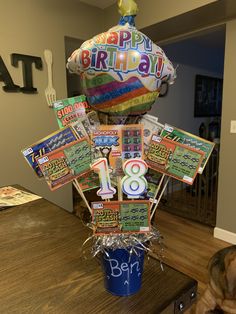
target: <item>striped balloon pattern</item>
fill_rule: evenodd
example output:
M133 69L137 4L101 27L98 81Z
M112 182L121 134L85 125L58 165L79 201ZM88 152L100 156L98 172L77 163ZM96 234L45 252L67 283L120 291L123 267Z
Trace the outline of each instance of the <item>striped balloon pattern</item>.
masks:
M173 83L175 79L176 74L172 64L168 59L162 49L155 44L145 35L132 26L127 23L123 26L119 25L111 29L107 32L100 34L82 44L80 48L73 52L67 63L67 67L70 72L80 74L83 90L89 104L96 110L107 113L111 115L140 115L149 111L159 94L161 83L166 82Z

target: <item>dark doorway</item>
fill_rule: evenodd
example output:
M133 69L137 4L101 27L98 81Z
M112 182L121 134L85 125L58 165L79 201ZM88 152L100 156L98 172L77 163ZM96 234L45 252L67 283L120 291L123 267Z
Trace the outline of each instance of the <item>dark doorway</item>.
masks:
M186 185L175 180L170 180L166 193L162 200L161 208L165 210L183 217L191 219L208 225L215 226L216 222L217 199L218 177L218 168L220 145L220 129L221 117L218 111L216 115L195 116L194 111L194 107L196 83L196 76L201 75L213 78L223 79L224 65L225 31L225 26L221 25L204 31L198 32L193 35L178 40L178 41L159 44L169 58L177 68L177 78L175 83L169 90L168 96L157 100L156 106L153 107L151 114L156 115L161 123L167 123L191 133L215 142L215 148L202 175L198 175L193 186Z

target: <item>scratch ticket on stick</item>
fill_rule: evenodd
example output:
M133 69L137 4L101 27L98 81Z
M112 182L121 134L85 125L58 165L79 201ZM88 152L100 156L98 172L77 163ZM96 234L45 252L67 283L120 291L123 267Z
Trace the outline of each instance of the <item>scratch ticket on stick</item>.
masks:
M200 166L204 157L204 153L202 151L194 149L190 147L168 139L155 135L153 135L150 144L149 149L146 156L146 161L149 167L157 171L165 174L172 177L191 185L193 182Z
M146 153L146 149L147 150L151 140L151 138L153 134L160 135L164 127L165 126L158 122L157 121L157 117L155 120L152 116L148 115L144 115L141 120L140 122L143 126L143 131L144 149Z
M115 171L117 164L117 158L122 158L122 160L126 160L132 158L143 158L143 130L142 125L138 124L132 124L130 125L102 125L95 131L91 134L94 156L94 158L105 157L108 162L108 166Z
M138 124L133 124L135 125L128 125L122 126L122 159L125 160L132 158L142 158L143 156L143 128L142 126Z
M146 173L145 177L148 183L148 189L147 187L146 197L150 198L149 199L154 197L155 194L158 186L160 182L160 180L162 176L162 174L153 170L154 169L149 168L147 174Z
M99 178L97 174L93 171L92 170L80 176L77 180L79 184L81 189L84 191L86 191L94 189L99 187L100 185Z
M89 135L84 127L83 123L79 120L78 121L71 123L70 127L72 128L76 135L78 139L84 138L85 137L89 137Z
M77 142L68 145L57 150L42 156L42 157L37 159L40 169L43 174L48 185L51 190L54 190L68 183L82 175L90 170L91 156L90 145L87 140L78 140Z
M56 115L57 121L60 128L62 128L71 123L77 121L78 118L86 115L86 111L89 107L89 106L84 95L80 95L80 96L73 97L55 101L53 104L53 108Z
M173 140L201 151L205 154L201 164L198 171L200 173L202 173L206 165L211 154L215 144L214 143L197 136L175 127L165 124L164 128L161 133L161 136L166 138L169 139Z
M43 177L43 175L40 169L36 160L38 158L42 157L43 155L55 150L68 144L76 141L78 139L77 138L73 130L68 126L53 133L35 143L28 147L22 150L24 157L28 163L34 171L38 177Z
M150 201L142 201L124 201L102 202L96 202L92 203L92 222L94 225L94 231L95 235L100 235L112 233L120 234L125 233L146 233L150 231Z

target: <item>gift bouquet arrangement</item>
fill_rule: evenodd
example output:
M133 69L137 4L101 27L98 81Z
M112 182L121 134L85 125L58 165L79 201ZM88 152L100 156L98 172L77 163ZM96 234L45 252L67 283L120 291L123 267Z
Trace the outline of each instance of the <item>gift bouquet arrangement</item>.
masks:
M105 285L108 291L114 294L124 296L137 292L141 286L144 255L150 248L150 243L161 240L161 236L151 223L160 200L171 177L191 185L197 174L202 172L215 144L170 125L160 123L156 117L147 114L158 96L163 83L172 84L176 77L175 69L162 50L145 35L136 29L134 19L137 12L137 6L133 0L128 1L118 1L119 9L122 16L118 25L105 32L83 43L81 47L74 51L68 60L67 67L70 72L80 75L84 95L55 101L53 107L59 127L55 132L22 150L23 155L38 177L45 179L52 192L71 181L86 205L91 217L88 225L93 232L86 242L91 241L91 252L93 256L101 255L105 274ZM86 197L86 191L95 196L94 201L90 202Z

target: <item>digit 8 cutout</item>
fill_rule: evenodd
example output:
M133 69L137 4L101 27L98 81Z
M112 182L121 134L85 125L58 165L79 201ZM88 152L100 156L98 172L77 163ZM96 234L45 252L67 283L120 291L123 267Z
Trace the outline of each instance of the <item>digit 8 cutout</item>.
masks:
M146 178L143 176L147 173L148 167L146 163L146 162L141 159L131 159L133 160L128 160L123 164L123 168L125 175L122 179L121 184L123 193L127 195L128 198L139 198L146 190L148 185L147 182Z

